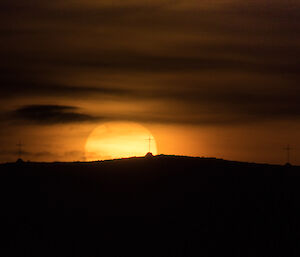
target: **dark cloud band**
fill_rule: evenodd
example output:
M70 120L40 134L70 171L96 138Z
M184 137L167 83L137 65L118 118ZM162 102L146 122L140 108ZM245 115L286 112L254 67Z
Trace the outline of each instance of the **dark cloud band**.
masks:
M100 120L100 117L97 117L82 113L80 113L77 107L70 106L52 105L27 105L29 106L24 106L16 110L12 114L13 118L27 122L32 122L32 123L49 125L54 124L74 123L85 122L89 122L93 121Z
M83 112L75 107L63 106L43 106L37 105L25 106L13 111L13 118L39 124L57 124L77 122L96 122L109 115L111 119L133 119L143 121L201 124L229 124L270 119L274 120L287 118L298 121L300 112L299 99L300 68L299 59L300 4L296 1L267 0L241 1L230 0L212 1L172 1L167 0L149 1L124 1L112 4L107 1L80 1L70 0L66 5L57 0L49 2L42 0L16 1L4 0L1 4L0 39L0 53L2 57L0 99L9 102L10 106L16 106L20 98L33 99L32 104L36 99L65 100L80 98L88 106L90 101L99 102L106 97L113 98L116 102L133 103L137 109L150 102L161 105L161 110L154 109L140 116L138 112L125 113L122 109L112 118L109 110L96 117ZM232 86L232 77L238 77L247 73L248 79L241 79ZM172 82L153 78L157 76L169 77ZM107 76L108 84L102 83L101 75ZM79 75L84 78L79 82L71 75ZM97 79L85 75L90 72L97 75ZM119 76L130 77L128 81L115 78ZM137 76L138 82L132 83Z

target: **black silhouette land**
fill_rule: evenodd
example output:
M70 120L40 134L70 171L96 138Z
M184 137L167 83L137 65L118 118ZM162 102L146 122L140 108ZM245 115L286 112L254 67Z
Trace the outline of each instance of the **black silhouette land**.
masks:
M80 256L88 257L97 256L112 257L135 256L151 257L228 256L300 256L300 167L236 162L210 158L197 158L177 156L152 156L148 153L147 158L135 158L89 163L41 163L19 162L0 165L1 215L1 239L0 256Z

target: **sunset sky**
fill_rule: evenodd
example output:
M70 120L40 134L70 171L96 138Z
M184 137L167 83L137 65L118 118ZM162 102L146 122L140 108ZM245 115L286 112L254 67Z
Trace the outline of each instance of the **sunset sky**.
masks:
M85 144L93 130L104 123L112 121L128 121L138 123L150 131L156 141L158 153L212 157L243 161L277 163L286 163L285 145L291 144L291 162L300 165L300 1L294 0L144 0L51 0L0 0L0 54L1 58L0 115L0 162L14 161L18 158L17 145L20 139L23 145L23 159L34 161L86 161Z

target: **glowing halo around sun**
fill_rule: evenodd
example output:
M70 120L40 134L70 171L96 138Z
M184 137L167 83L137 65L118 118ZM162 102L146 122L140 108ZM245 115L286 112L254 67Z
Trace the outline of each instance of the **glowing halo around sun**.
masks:
M150 144L150 150L154 156L157 154L157 148L155 139L149 130L143 126L137 123L131 122L107 122L95 128L89 136L86 142L85 149L85 155L87 161L103 160L112 159L124 158L136 156L145 156L149 151L149 138L151 139Z

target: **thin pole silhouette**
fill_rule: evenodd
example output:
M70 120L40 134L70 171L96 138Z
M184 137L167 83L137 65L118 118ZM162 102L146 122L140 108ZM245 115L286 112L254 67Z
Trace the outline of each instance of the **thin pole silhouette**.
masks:
M23 145L20 140L18 144L17 143L18 151L18 158L21 159L22 155L22 149Z
M287 163L290 163L290 153L292 149L289 144L288 144L286 148L283 149L286 150L287 154Z

